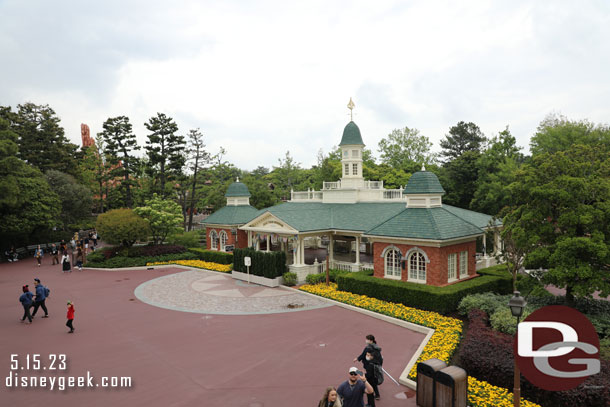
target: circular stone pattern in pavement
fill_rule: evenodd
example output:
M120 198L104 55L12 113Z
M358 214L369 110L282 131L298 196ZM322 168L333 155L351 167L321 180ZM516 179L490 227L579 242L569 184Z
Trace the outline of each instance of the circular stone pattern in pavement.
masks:
M151 305L179 311L213 314L232 314L236 315L273 313L301 311L331 306L331 304L323 300L300 293L278 288L270 288L233 279L231 276L203 270L190 270L160 277L141 284L135 290L135 294L138 299ZM296 308L290 308L288 304L296 304L304 306Z

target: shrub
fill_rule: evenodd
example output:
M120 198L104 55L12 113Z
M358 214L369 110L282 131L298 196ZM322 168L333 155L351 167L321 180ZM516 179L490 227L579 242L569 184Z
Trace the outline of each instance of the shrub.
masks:
M233 253L233 258L234 270L244 273L246 273L247 269L243 262L243 258L247 256L251 257L251 262L250 273L254 275L261 276L268 278L275 278L283 275L286 271L286 254L283 252L263 252L248 248L243 249L235 249Z
M349 273L337 276L338 289L387 301L399 303L416 308L438 312L445 314L456 310L461 299L466 295L490 291L505 294L512 292L512 279L509 273L505 272L487 269L480 277L443 287L436 287L413 283L378 278L366 275L366 272Z
M209 262L207 262L200 260L173 260L171 261L163 262L147 263L147 266L163 265L170 264L175 264L204 269L208 270L212 270L226 273L230 273L232 270L232 264L227 265Z
M90 261L88 256L87 267L98 268L113 268L146 266L147 263L166 262L176 260L196 260L197 256L193 253L185 252L184 253L172 254L150 257L132 257L116 256L101 262L96 262Z
M484 293L472 294L464 297L460 302L458 306L458 312L462 315L467 316L472 309L480 309L491 315L499 308L506 307L512 295L500 295L490 292L486 292Z
M337 278L338 276L350 273L349 271L333 269L329 270L329 278L331 282L337 282Z
M233 253L229 253L217 251L208 250L201 248L188 248L189 251L198 255L200 260L221 264L232 264L234 259Z
M319 273L315 274L310 274L306 276L306 280L307 284L313 284L311 285L319 284L323 282L326 282L326 274L324 273Z
M604 360L610 361L610 337L606 337L608 338L601 339L600 342L600 358Z
M149 232L149 225L147 221L136 214L130 209L115 209L98 216L96 224L96 228L99 234L103 237L105 242L117 245L132 246L137 240L146 240Z
M297 277L298 276L294 273L290 272L287 272L282 275L283 279L285 285L289 286L293 286L296 285Z
M182 233L169 235L166 240L170 244L176 245L180 245L189 248L196 248L200 246L199 241L199 233L196 231L191 231L187 232Z
M153 193L153 197L145 202L145 206L135 208L134 212L148 221L154 244L161 244L169 234L180 232L183 221L182 211L179 205L175 202L168 199L164 199Z
M142 246L130 247L126 252L126 257L155 257L164 255L169 254L175 254L187 252L185 246L175 245L148 245L146 246Z
M511 310L504 304L504 308L497 308L490 316L489 320L492 328L496 331L511 335L515 335L516 331L516 318L512 314ZM523 312L521 320L524 320L531 312L526 308Z

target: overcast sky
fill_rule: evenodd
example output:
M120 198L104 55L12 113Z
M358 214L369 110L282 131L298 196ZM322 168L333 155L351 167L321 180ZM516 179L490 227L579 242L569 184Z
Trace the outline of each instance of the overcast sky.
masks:
M70 140L80 145L80 123L88 123L94 136L108 117L128 115L142 146L148 133L142 124L159 111L173 117L184 135L190 128L201 128L212 154L222 146L227 150L227 159L241 169L275 165L287 150L306 168L315 163L318 150L328 151L338 144L350 114L346 106L351 96L355 103L354 118L368 147L377 153L377 142L397 127L417 128L434 143L434 150L451 126L462 120L475 122L488 137L496 134L507 125L526 153L531 136L545 116L555 111L573 119L588 119L596 123L610 122L610 1L301 1L96 1L0 0L0 105L14 106L26 102L49 105L56 111Z

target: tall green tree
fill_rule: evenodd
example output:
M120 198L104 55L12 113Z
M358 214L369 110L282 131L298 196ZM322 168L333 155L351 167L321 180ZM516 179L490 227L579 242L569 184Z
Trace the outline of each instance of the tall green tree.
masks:
M589 145L610 144L610 126L606 125L597 125L586 120L574 121L560 115L552 114L546 117L539 125L536 133L530 140L530 150L533 156L544 153L552 154L561 151L566 151L573 145L578 144Z
M64 130L60 125L60 120L53 109L47 105L37 105L33 103L26 103L17 106L17 111L13 113L10 109L2 109L2 114L10 123L13 130L18 134L19 158L45 172L49 170L56 170L78 176L77 161L80 157L78 146L69 142L65 135Z
M96 144L88 147L84 149L84 155L80 163L80 179L84 185L88 186L96 196L97 202L97 209L98 213L103 213L105 206L105 197L107 196L110 185L110 167L104 153L105 148L105 144L102 136L99 133L96 137Z
M27 163L19 158L18 136L12 129L8 121L0 117L0 219L0 243L4 246L24 244L40 232L51 229L57 225L56 216L61 210L60 202L56 193L52 191L41 172L35 167Z
M178 134L178 127L174 120L162 113L157 113L157 115L150 118L148 122L144 123L145 127L151 132L148 136L145 148L149 159L149 166L153 170L153 174L159 177L160 183L160 192L162 196L167 196L166 185L166 181L173 176L176 176L182 172L186 160L184 153L186 144L184 137Z
M406 127L402 129L395 129L385 138L378 143L378 147L381 162L389 165L394 168L403 169L412 163L416 163L420 165L433 163L436 159L436 155L430 151L432 144L428 137L420 134L419 130Z
M152 199L146 201L145 206L134 209L134 213L147 220L153 237L154 244L161 244L170 233L175 233L180 232L183 218L180 206L174 201L167 199L163 199L154 194Z
M544 153L534 156L531 163L524 166L519 172L514 183L509 186L514 202L507 210L503 222L506 230L521 230L523 235L528 235L525 264L531 268L543 267L550 270L544 275L544 281L566 289L568 300L572 301L574 297L588 297L598 289L603 297L610 294L610 144L599 144L595 146L575 145L566 150L552 154Z
M477 163L481 154L479 151L466 151L456 158L449 162L445 163L440 172L439 176L441 183L446 191L446 195L443 198L443 202L463 208L468 209L476 191L478 182L478 172Z
M477 125L471 122L460 121L456 125L451 127L446 135L444 140L441 140L440 145L442 149L441 154L447 161L451 161L461 156L466 152L471 151L476 152L480 152L486 142L486 138Z
M117 116L106 120L103 125L103 130L100 134L104 141L105 145L104 152L112 168L110 173L110 177L122 177L121 187L125 193L124 196L124 206L131 208L133 203L131 188L135 181L130 177L137 168L138 159L133 153L140 148L137 144L136 136L132 132L132 126L127 116Z
M193 129L188 132L189 146L189 158L192 164L191 170L193 171L192 178L192 183L190 197L190 207L188 225L188 231L192 230L193 216L196 202L198 201L197 196L197 186L199 179L199 170L204 166L209 163L211 158L209 153L205 149L206 145L204 144L203 135L199 129Z
M58 214L62 222L64 230L68 230L68 225L72 223L76 223L91 216L92 206L92 194L89 188L77 182L75 178L70 175L53 170L48 170L45 175L47 181L55 193L59 196L61 203L61 210Z

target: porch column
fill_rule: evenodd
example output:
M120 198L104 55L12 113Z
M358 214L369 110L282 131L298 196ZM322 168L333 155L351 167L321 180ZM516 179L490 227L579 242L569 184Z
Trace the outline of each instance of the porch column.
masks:
M360 249L359 251L360 243L360 236L356 236L356 264L359 265L360 263Z
M298 245L299 241L298 238L296 242L293 241L293 265L297 265L298 263L299 243Z
M256 244L255 248L258 252L260 249L260 241L258 235L256 238Z
M487 258L487 253L486 242L486 238L487 234L484 234L483 237L483 242L484 256L482 257Z
M496 228L494 231L494 255L496 255L500 254L501 248L501 237L499 232Z
M331 264L334 260L334 243L333 234L329 234L329 260ZM331 266L332 268L332 263Z
M305 247L304 238L301 239L300 252L300 264L305 264L305 256L304 249Z
M252 233L253 232L249 231L247 233L247 246L248 248L252 247Z
M270 251L271 235L269 234L267 234L266 239L267 244L266 247L266 251L268 252Z

